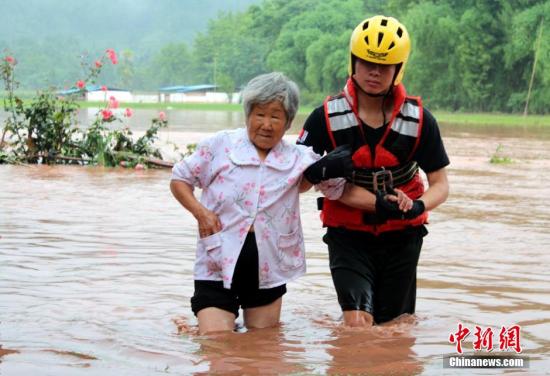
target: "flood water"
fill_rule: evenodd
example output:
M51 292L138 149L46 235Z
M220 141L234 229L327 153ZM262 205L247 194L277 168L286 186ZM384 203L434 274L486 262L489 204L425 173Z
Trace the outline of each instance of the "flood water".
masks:
M189 301L193 291L192 275L196 229L195 221L171 196L168 187L170 170L140 171L92 167L0 165L0 375L69 375L244 374L465 374L498 374L499 370L443 369L443 356L456 354L456 346L448 340L461 324L473 332L462 344L465 353L472 353L475 326L494 330L494 351L480 350L479 355L499 354L499 329L520 325L521 355L530 359L529 369L502 373L544 375L550 368L550 207L550 134L497 128L472 130L445 125L442 132L452 163L448 170L452 193L446 203L432 213L418 269L417 315L402 318L395 325L364 331L340 327L340 313L329 272L327 254L315 204L316 192L303 193L301 204L307 254L308 274L290 285L283 301L282 324L279 328L199 337ZM183 111L169 115L171 127L160 135L163 143L185 144L198 141L217 129L238 127L243 117L239 113ZM488 161L500 144L501 153L513 161L508 164L492 164Z

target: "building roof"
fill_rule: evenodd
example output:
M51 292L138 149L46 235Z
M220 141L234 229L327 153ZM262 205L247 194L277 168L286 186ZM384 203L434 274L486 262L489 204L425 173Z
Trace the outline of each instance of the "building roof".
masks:
M81 92L88 92L101 91L102 86L98 85L87 85L82 89L81 89L74 87L69 89L57 91L58 96L59 95L68 95L75 94ZM128 90L117 88L107 86L107 91L126 91Z
M215 89L217 88L217 85L207 84L202 84L200 85L189 85L183 86L185 85L163 87L159 89L159 92L168 93L185 93L199 91L203 91Z

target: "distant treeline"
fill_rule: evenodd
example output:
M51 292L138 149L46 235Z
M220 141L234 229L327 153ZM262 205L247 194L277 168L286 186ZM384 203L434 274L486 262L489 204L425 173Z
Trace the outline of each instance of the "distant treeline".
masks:
M482 111L523 112L531 81L529 112L543 114L550 113L550 16L550 0L387 0L266 0L241 12L227 12L210 21L207 30L197 36L192 43L174 42L164 45L158 52L146 56L130 49L120 51L120 62L115 71L105 70L104 82L134 89L153 89L166 85L216 83L225 91L235 90L259 73L275 70L284 72L300 85L304 104L318 104L326 95L338 92L344 83L347 73L349 38L352 30L362 19L375 14L393 15L405 24L412 38L412 54L406 69L404 82L410 94L421 95L430 108L457 111ZM44 64L44 69L35 73L35 83L46 80L67 81L67 76L78 77L78 67L64 67L58 59L58 64ZM536 70L532 77L535 58Z

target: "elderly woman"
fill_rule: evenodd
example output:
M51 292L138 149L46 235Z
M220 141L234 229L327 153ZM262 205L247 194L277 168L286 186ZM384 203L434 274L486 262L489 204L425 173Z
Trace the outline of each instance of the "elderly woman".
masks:
M286 142L282 137L290 127L298 108L299 92L296 84L280 73L270 73L253 78L243 91L243 102L247 128L222 131L200 143L193 154L174 166L170 187L174 197L197 219L199 231L194 272L195 293L191 300L192 309L198 320L200 333L233 330L240 307L244 312L244 323L249 329L275 326L279 321L283 295L286 291L286 283L305 273L305 259L299 207L299 192L309 189L311 184L301 176L305 169L320 158L311 148ZM329 180L319 186L325 195L338 197L343 191L344 180ZM193 191L194 186L203 189L200 201L195 198Z

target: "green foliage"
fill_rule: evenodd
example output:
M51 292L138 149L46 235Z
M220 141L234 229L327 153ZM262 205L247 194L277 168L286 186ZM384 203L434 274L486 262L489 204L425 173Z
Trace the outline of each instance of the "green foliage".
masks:
M78 106L75 96L57 97L52 90L40 92L27 104L14 94L18 84L14 74L17 62L10 54L1 60L0 70L7 95L4 100L4 109L9 114L5 122L0 141L0 163L88 163L114 167L122 162L131 161L128 165L149 162L152 157L162 159L160 152L154 145L159 129L167 125L164 114L159 112L159 117L152 120L152 124L145 134L134 142L130 129L126 127L121 130L108 128L110 124L119 120L111 110L118 107L118 103L113 97L104 109L99 111L94 122L84 131L74 125ZM92 64L82 63L90 69L86 78L77 82L84 88L87 82L93 82L100 73L104 62L108 57L115 65L117 61L115 52L110 49L99 59ZM125 116L131 116L131 109L126 109ZM82 90L76 95L82 94Z
M79 58L83 51L92 56L101 54L107 44L120 51L129 50L134 52L133 61L136 73L130 86L142 89L157 89L155 70L148 69L161 48L170 43L191 45L197 32L204 30L209 19L214 18L221 11L237 11L246 9L248 5L260 2L262 0L234 0L230 1L212 0L165 0L161 1L153 0L128 1L96 0L90 2L63 0L27 0L23 1L2 1L0 15L0 51L8 47L21 62L19 74L22 87L29 89L42 89L51 86L61 87L70 86L72 78L79 76L78 64ZM105 70L100 78L103 83L113 86L124 81L121 70Z
M230 77L235 87L242 86L255 76L266 71L265 58L269 47L254 31L249 28L250 18L247 14L241 15L230 13L225 13L220 15L216 22L210 22L207 33L198 35L195 40L194 51L195 80L203 82L217 82L217 78Z
M335 92L341 89L347 75L348 51L349 37L353 29L364 17L365 11L363 2L352 0L342 1L330 0L322 2L310 1L309 6L300 13L292 13L283 27L273 49L268 56L268 64L271 69L285 72L289 77L297 82L300 86L312 91L324 91Z
M459 64L457 59L450 59L457 47L458 39L449 37L452 35L458 35L460 30L459 21L454 17L448 4L423 3L410 9L402 22L407 25L408 32L413 40L412 51L405 73L404 82L409 92L414 93L420 93L425 97L425 101L431 108L443 108L453 110L459 109L461 103L460 99L461 83L459 75Z
M26 135L26 140L24 153L28 162L35 163L41 157L44 163L54 163L56 155L74 156L74 150L73 137L78 129L72 126L75 118L78 107L73 100L58 99L51 91L38 93L37 97L27 106L23 110L23 115L25 119L25 127L19 131L23 130Z
M186 151L183 155L183 157L185 157L189 156L193 153L194 153L196 149L198 144L196 143L191 143L186 145Z
M146 163L151 156L162 160L161 152L153 145L157 138L158 131L162 128L167 126L167 121L161 117L153 119L151 127L146 130L145 134L135 141L133 139L133 134L129 127L111 130L107 125L119 120L114 116L106 117L101 110L97 115L93 124L83 133L82 140L78 146L82 157L90 163L106 166L113 166L122 165L126 167L132 167L139 163Z
M534 57L536 30L543 14L550 14L550 0L515 0L506 2L474 0L409 1L393 0L383 3L375 1L329 0L321 2L312 0L266 0L260 5L250 7L247 11L239 14L225 14L210 22L208 31L197 38L194 47L194 65L202 69L196 75L204 81L211 80L219 71L232 77L237 87L242 85L255 74L273 70L282 71L299 84L302 92L302 103L314 105L314 101L339 91L346 80L349 54L349 36L357 23L366 17L379 13L398 17L407 27L412 40L412 53L406 68L404 82L411 94L424 96L426 104L432 108L456 111L521 111L525 103L528 84ZM537 113L548 113L550 106L549 39L547 26L540 44L538 65L533 88L530 109ZM248 75L239 74L231 67L249 67ZM249 43L256 44L255 56L245 48ZM227 36L227 30L235 31ZM252 55L255 64L250 64Z
M134 78L135 74L134 59L134 55L133 51L127 49L122 51L121 56L120 62L118 66L118 70L120 79L120 86L124 88L128 88L129 89L133 87Z
M493 53L492 49L497 45L495 39L495 25L494 17L490 14L479 9L473 8L466 11L462 16L460 23L460 30L468 30L468 33L459 33L459 41L457 47L457 55L459 63L459 73L462 78L462 87L464 91L464 96L462 99L465 103L465 107L473 109L475 111L484 111L488 109L485 106L492 92L494 81L490 75L493 64L500 65L501 61L501 57L497 54Z
M148 69L149 75L154 76L153 82L156 87L187 84L193 80L193 76L191 54L186 43L173 43L165 45L153 59Z
M509 44L504 55L504 62L506 70L518 73L507 78L512 93L507 104L509 110L516 111L523 110L527 93L529 79L533 68L535 53L538 53L533 89L529 106L530 110L535 113L549 113L550 93L550 25L550 0L532 6L514 15L512 25L508 33ZM541 41L536 41L542 21L542 32ZM524 99L518 104L517 98L520 94Z
M504 148L502 144L499 144L491 157L489 161L492 164L506 164L513 163L512 159L508 156L503 154L503 150Z
M66 32L69 24L78 23L79 30L93 30L99 43L86 33L65 32L61 37L44 30L45 39L35 38L26 31L28 23L15 21L25 10L37 17L47 10L46 1L28 0L33 6L24 6L16 2L8 2L0 15L0 27L5 26L21 37L13 38L0 33L0 49L9 46L24 61L19 68L23 88L67 84L67 77L76 77L82 74L76 67L80 51L88 50L85 55L95 55L106 38L117 40L126 52L122 53L119 69L102 72L96 77L97 81L116 83L128 88L157 89L161 86L204 83L216 83L226 92L243 87L253 76L273 70L282 71L299 84L304 103L315 105L314 101L339 91L347 78L349 35L359 21L375 14L384 14L396 17L406 25L412 40L412 51L403 80L409 93L422 96L430 108L454 111L482 111L521 112L524 108L536 54L537 62L529 105L530 113L550 113L550 19L550 0L520 0L498 1L474 0L327 0L242 0L231 2L202 1L200 9L191 6L189 10L176 0L168 0L152 5L152 0L144 0L122 10L105 0L99 0L100 4L112 7L113 11L105 13L97 3L85 5L67 2L66 11L83 14L81 18L65 17L58 29ZM197 25L223 6L226 11L220 13L192 40L190 30L200 30ZM117 34L111 29L96 26L97 19L102 19L102 25L120 24L124 35ZM538 29L544 19L541 41L537 43ZM53 45L71 46L52 53ZM137 24L126 24L127 19L137 20Z
M223 73L218 73L215 78L215 83L221 91L227 93L227 94L229 98L229 102L231 102L232 96L232 95L235 91L235 83L231 76L227 74Z

